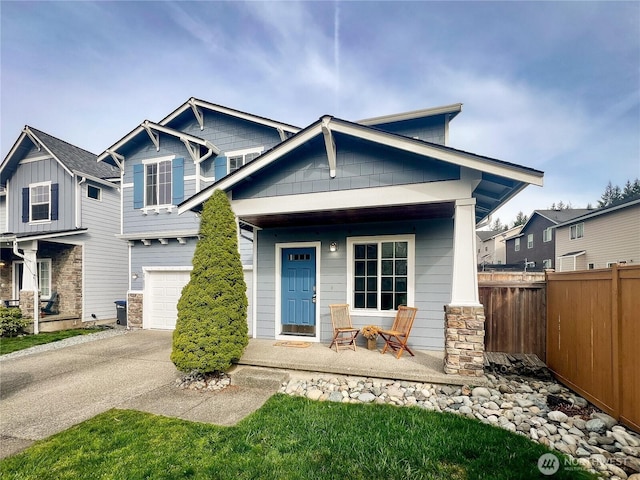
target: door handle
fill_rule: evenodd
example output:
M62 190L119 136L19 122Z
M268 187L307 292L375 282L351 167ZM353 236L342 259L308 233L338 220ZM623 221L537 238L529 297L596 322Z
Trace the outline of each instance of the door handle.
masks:
M315 305L316 301L316 295L315 293L312 297L312 303L314 303Z

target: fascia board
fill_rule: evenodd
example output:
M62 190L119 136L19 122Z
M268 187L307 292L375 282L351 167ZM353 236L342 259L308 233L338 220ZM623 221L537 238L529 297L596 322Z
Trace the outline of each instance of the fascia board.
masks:
M117 153L117 150L130 141L145 130L144 129L141 124L133 130L119 141L113 145L109 147L101 154L97 158L97 162L102 161L111 156L108 151L113 151Z
M34 132L30 129L29 130L30 134L35 138L37 139L37 140L40 144L52 157L52 158L56 160L70 176L73 176L73 172L60 160ZM27 128L28 130L28 127L24 127Z
M234 175L225 177L190 198L178 206L178 213L181 214L206 201L212 194L215 189L219 189L225 191L273 162L308 141L317 136L322 134L320 122L317 123L305 131L278 145L271 150L255 160L246 165Z
M463 103L457 103L449 105L418 110L370 118L357 121L356 123L368 126L372 126L382 124L402 121L425 117L447 114L457 114L461 112Z
M192 97L177 109L159 122L163 126L169 123L187 110L191 109L192 104L210 111L221 113L274 128L280 128L286 131L294 134L302 130L297 127L254 115L244 112L214 104L201 100Z
M11 158L15 153L20 144L22 143L27 136L25 132L23 130L20 135L7 155L0 166L0 173L1 173L9 162Z
M543 186L542 174L538 175L526 172L516 168L495 164L472 154L440 149L412 139L399 137L381 131L333 120L331 126L332 130L409 152L430 157L453 164L531 184L539 186Z

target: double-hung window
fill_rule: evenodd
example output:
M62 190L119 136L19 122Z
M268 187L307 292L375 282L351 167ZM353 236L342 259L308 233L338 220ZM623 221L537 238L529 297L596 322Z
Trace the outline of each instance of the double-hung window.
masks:
M148 159L133 165L133 203L134 209L142 209L146 213L147 209L154 209L158 212L160 208L167 208L170 212L172 205L176 205L182 201L184 196L184 171L185 167L184 158L176 158L172 155L153 159Z
M50 219L51 206L50 202L51 198L51 182L44 182L46 183L33 184L29 186L30 222L43 221L49 221Z
M548 242L552 240L552 232L553 230L550 226L543 231L543 242Z
M399 235L397 236L371 237L353 237L347 239L348 265L348 282L347 287L351 305L354 309L373 312L396 310L399 305L413 304L414 286L415 237L411 235Z
M167 160L145 164L145 206L152 206L169 205L173 202L171 198L172 192L172 164L171 160Z
M520 238L516 238L514 244L514 251L520 251Z
M571 240L581 238L584 236L584 223L578 223L580 224L572 225L570 228L570 236Z
M532 234L528 234L527 239L527 248L529 249L533 248L534 240L534 235Z

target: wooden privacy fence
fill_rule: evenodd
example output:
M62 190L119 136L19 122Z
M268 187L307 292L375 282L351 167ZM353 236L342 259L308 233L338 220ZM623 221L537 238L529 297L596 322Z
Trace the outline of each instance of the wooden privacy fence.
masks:
M547 277L547 350L546 363L560 381L579 393L603 410L635 430L640 432L640 363L638 355L640 351L640 266L624 267L614 267L610 269L556 273L550 273Z
M498 272L486 273L478 273L479 281L479 296L485 310L485 350L489 352L524 353L537 355L544 362L546 358L546 289L544 273L516 273Z

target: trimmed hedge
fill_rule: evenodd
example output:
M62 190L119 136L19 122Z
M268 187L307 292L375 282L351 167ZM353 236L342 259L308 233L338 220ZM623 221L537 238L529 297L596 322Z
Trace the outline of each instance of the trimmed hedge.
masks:
M248 342L246 286L238 246L236 221L226 194L217 189L204 205L200 226L200 237L195 250L190 281L184 288L177 306L178 316L173 338L172 361L180 371L188 372L196 371L202 373L222 372L228 370L234 361L241 357Z

